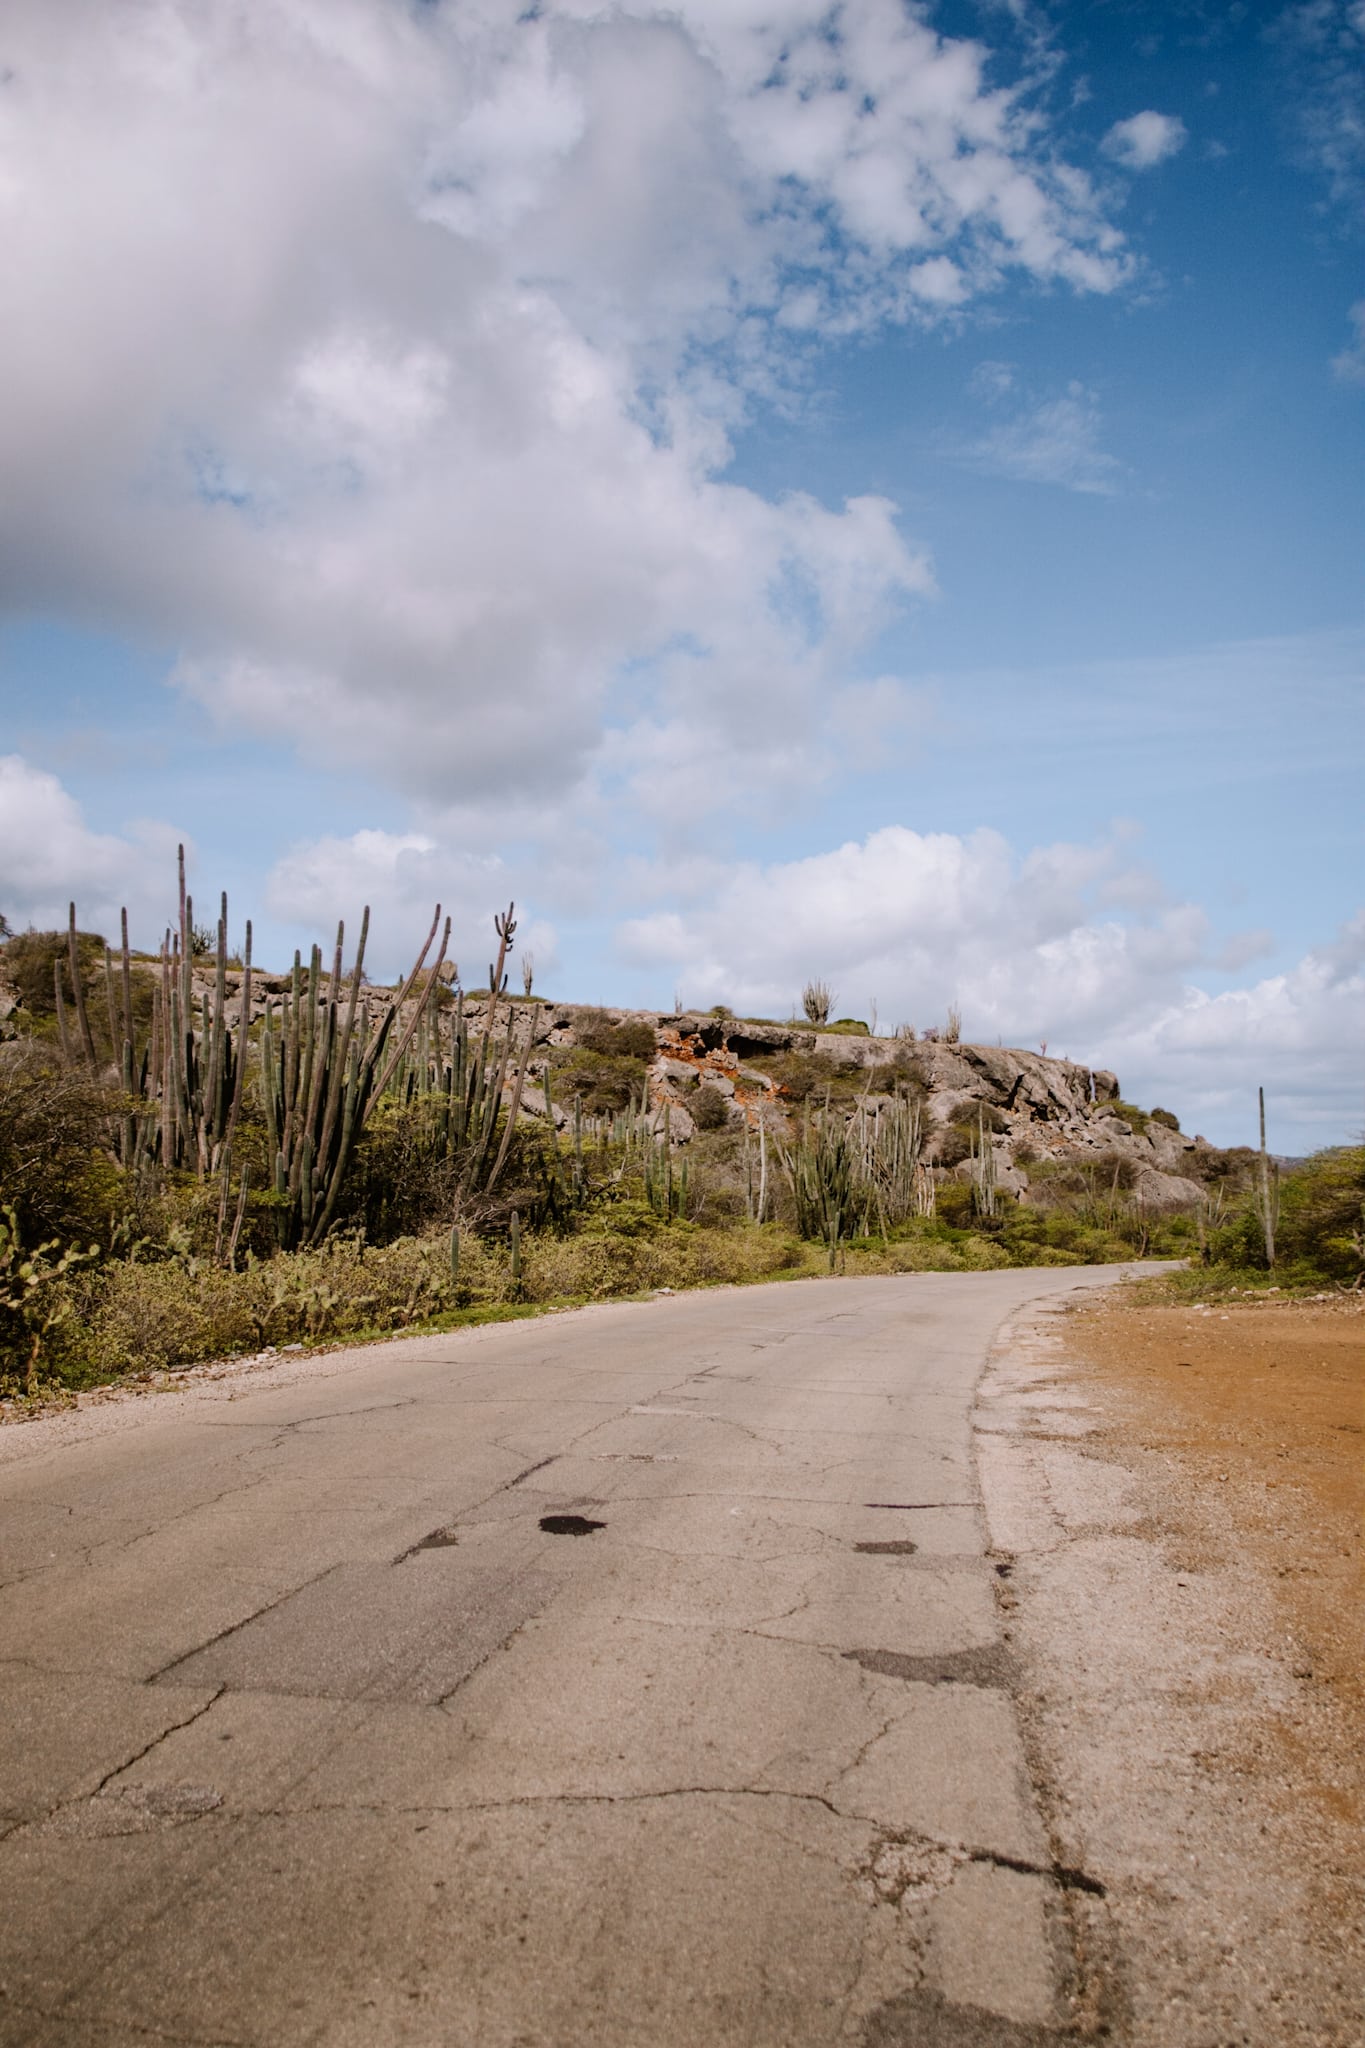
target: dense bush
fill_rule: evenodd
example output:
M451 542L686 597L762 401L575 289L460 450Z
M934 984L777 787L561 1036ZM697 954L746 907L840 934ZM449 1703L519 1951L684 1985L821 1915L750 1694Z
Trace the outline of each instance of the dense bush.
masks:
M6 976L19 995L24 1025L39 1041L53 1041L57 1038L55 976L59 969L69 1031L75 1032L76 1022L67 933L28 931L12 934L5 942L0 957ZM97 1051L103 1059L117 1055L111 1040L105 982L105 940L99 933L77 932L77 956L88 1021ZM144 1032L150 1020L154 995L156 969L144 960L136 960L129 980L134 1022Z
M12 934L3 947L3 961L6 973L19 995L24 1010L29 1018L48 1018L55 1014L55 973L60 966L64 997L69 1004L72 998L68 933L29 931ZM77 933L78 959L87 1000L93 1002L97 978L102 976L106 942L101 934Z
M598 1055L647 1062L653 1059L657 1048L655 1029L644 1020L638 1019L615 1023L603 1013L597 1011L578 1024L575 1033L579 1046Z
M727 1099L721 1090L709 1085L701 1085L689 1099L688 1108L698 1129L706 1132L723 1128L729 1120L729 1109Z
M1360 1285L1365 1274L1365 1147L1342 1147L1319 1153L1280 1178L1274 1278L1284 1284L1305 1286ZM1253 1201L1245 1196L1226 1221L1208 1235L1207 1264L1237 1274L1261 1274L1268 1278L1263 1224Z
M970 1156L976 1139L975 1125L970 1125L965 1120L945 1126L933 1136L930 1156L936 1164L950 1169L960 1164Z
M1283 1179L1276 1253L1291 1277L1298 1272L1306 1280L1319 1277L1343 1284L1359 1284L1365 1271L1365 1145L1352 1148L1336 1148L1314 1156Z
M121 1099L116 1091L84 1069L65 1064L53 1045L18 1039L0 1046L0 1201L15 1205L27 1238L96 1240L108 1245L132 1205L132 1193L105 1150L110 1120Z
M617 1115L639 1098L647 1073L646 1061L634 1055L595 1051L586 1046L578 1046L554 1058L551 1077L552 1092L556 1101L567 1105L580 1098L584 1114L596 1117Z
M865 1086L865 1073L856 1061L836 1061L829 1053L822 1051L808 1054L786 1053L764 1061L763 1070L773 1081L786 1101L792 1103L823 1102L827 1094L834 1103L851 1101Z

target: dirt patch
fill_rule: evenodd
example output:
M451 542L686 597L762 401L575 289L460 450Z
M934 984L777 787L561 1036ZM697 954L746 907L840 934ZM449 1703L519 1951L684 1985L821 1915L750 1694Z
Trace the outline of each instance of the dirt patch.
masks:
M1071 1916L1081 2033L1147 2048L1359 2048L1365 2022L1365 1301L1154 1303L1129 1294L1031 1315L1005 1331L981 1391L978 1444L1006 1640L1019 1672L1018 1704L1054 1859L1095 1873L1107 1897L1075 1901Z
M1363 1818L1365 1739L1365 1303L1346 1297L1337 1303L1299 1302L1142 1307L1106 1304L1078 1309L1067 1324L1067 1349L1079 1379L1104 1397L1110 1430L1178 1460L1191 1485L1178 1514L1179 1535L1193 1571L1225 1559L1229 1542L1236 1544L1247 1567L1273 1587L1276 1612L1265 1616L1267 1642L1292 1645L1292 1676L1311 1682L1340 1711L1341 1761L1355 1763L1349 1779L1322 1769L1328 1724L1317 1726L1311 1751L1286 1727L1262 1760L1269 1771L1294 1763L1300 1789L1350 1819Z

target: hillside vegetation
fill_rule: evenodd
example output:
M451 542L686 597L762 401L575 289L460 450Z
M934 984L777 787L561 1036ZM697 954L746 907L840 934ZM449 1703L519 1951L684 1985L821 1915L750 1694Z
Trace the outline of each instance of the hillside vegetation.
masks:
M156 957L77 929L9 935L0 957L0 1394L25 1401L110 1378L180 1367L204 1358L505 1315L659 1289L847 1271L907 1271L1170 1256L1193 1260L1201 1285L1356 1286L1365 1270L1365 1150L1328 1152L1281 1178L1252 1150L1224 1151L1181 1132L1175 1114L1125 1103L1114 1075L1034 1053L962 1043L955 1018L942 1033L875 1038L855 1019L811 1023L591 1009L506 993L515 911L500 915L487 987L464 991L446 961L440 914L411 973L394 988L364 978L367 913L349 966L343 944L273 975L228 952L226 899L215 931L196 925L182 875L178 920Z

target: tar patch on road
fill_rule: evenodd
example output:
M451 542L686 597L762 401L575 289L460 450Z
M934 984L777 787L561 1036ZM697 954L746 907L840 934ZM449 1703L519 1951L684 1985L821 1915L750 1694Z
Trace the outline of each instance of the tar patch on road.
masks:
M918 1548L916 1543L907 1539L899 1540L873 1541L858 1542L853 1547L858 1554L873 1555L904 1556L915 1553Z
M954 2004L927 1987L901 1994L876 2009L864 2023L863 2040L866 2048L1057 2048L1063 2037L1055 2028L1019 2022L975 2008Z
M606 1523L578 1514L550 1514L540 1518L539 1525L541 1530L552 1535L587 1536L605 1527Z
M452 1527L442 1527L436 1529L412 1545L394 1560L394 1564L400 1564L422 1551L453 1547L459 1543L459 1533Z
M224 1805L222 1795L216 1788L198 1785L130 1785L105 1789L76 1803L62 1807L33 1826L35 1835L100 1840L176 1827L200 1819Z
M919 1502L899 1501L871 1501L863 1504L865 1508L873 1510L885 1510L901 1512L913 1512L976 1507L976 1503L968 1501L925 1501Z
M1008 1655L998 1644L935 1655L911 1655L879 1649L851 1650L843 1653L847 1659L876 1674L908 1681L933 1684L960 1683L986 1687L1004 1687L1009 1683L1010 1669Z

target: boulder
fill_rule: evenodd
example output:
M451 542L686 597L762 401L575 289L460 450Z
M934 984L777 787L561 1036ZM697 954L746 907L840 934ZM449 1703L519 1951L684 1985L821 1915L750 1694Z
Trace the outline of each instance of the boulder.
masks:
M1157 1214L1166 1214L1191 1208L1201 1200L1204 1192L1201 1184L1183 1176L1166 1173L1152 1166L1144 1166L1138 1173L1134 1189L1135 1195L1147 1210Z

